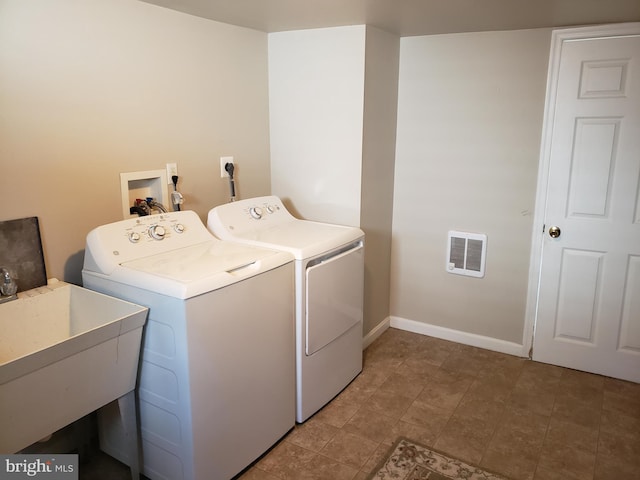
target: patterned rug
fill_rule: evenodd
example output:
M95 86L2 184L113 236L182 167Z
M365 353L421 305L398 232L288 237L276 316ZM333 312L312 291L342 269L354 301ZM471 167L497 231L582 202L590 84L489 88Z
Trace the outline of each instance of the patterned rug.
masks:
M396 442L385 459L380 464L377 470L369 476L367 480L426 480L508 480L507 477L497 475L461 461L447 456L441 453L415 443L410 440L401 437Z

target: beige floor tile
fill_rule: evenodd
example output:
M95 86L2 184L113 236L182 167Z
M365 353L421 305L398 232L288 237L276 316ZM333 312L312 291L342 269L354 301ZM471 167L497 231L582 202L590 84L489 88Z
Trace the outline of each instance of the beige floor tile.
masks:
M258 469L284 480L304 478L312 478L308 475L304 475L306 465L318 454L293 444L285 440L280 442L277 446L258 462L256 466Z
M424 364L420 369L415 369L408 363L412 357L404 362L394 370L393 375L400 375L411 380L415 383L423 386L430 382L432 376L438 371L439 367L435 366L436 365Z
M391 446L399 437L405 437L425 446L432 447L435 443L438 437L431 429L401 420L394 426L384 443Z
M360 471L356 474L356 475L353 480L367 480L368 476L369 476L368 472Z
M519 370L521 370L525 362L529 362L530 360L505 353L487 350L481 350L486 353L487 359L489 363L493 368L506 367L516 368Z
M394 443L384 442L379 444L372 454L362 467L360 471L366 475L374 471L381 463L387 456Z
M597 449L599 430L598 426L592 427L586 426L559 418L553 416L550 420L547 435L547 441L562 444L571 445L586 452L595 454Z
M552 469L545 468L538 465L535 472L534 476L534 480L572 480L567 478L564 472L557 471ZM587 480L592 477L588 477L588 479L586 478L583 480ZM612 478L608 480L613 480Z
M391 352L384 350L380 350L363 358L363 364L366 369L374 369L379 372L380 372L386 376L390 375L397 367L403 363L403 358L396 356L395 352Z
M635 466L640 473L640 432L629 433L625 432L621 432L601 431L598 440L598 456Z
M428 337L422 345L423 349L407 361L416 361L426 362L439 367L452 353L456 351L457 347L455 343L430 337Z
M368 399L366 406L369 410L383 414L393 418L398 419L402 416L413 402L413 398L406 397L393 392L379 389Z
M585 385L580 385L580 384L572 386L561 381L558 386L556 397L556 403L565 403L571 405L578 403L584 408L599 410L602 410L604 393L602 389L593 388Z
M507 428L529 434L544 437L546 433L550 419L548 416L539 414L535 412L511 408L506 408L502 422L502 427Z
M378 447L379 443L342 430L340 430L319 453L338 462L352 467L360 470Z
M494 400L481 395L476 395L467 393L462 399L455 411L455 415L465 418L472 418L480 420L488 424L497 425L504 412L505 406L504 402Z
M425 404L437 407L443 410L451 412L455 410L465 394L473 382L472 378L467 376L442 370L439 370L432 378L431 382L426 385L415 400L416 406L421 406Z
M421 349L421 344L425 342L424 338L418 338L409 332L401 332L401 334L392 334L392 338L386 338L380 343L375 345L371 351L372 357L382 357L399 361L403 361L410 356Z
M536 465L541 453L545 435L543 430L514 428L511 425L503 424L497 430L493 436L487 448L487 454L492 453L500 453L511 458L514 457L519 457Z
M537 395L541 397L549 397L555 400L556 394L557 396L559 380L551 378L547 379L542 379L523 371L515 385L513 391L516 393L520 393L528 395Z
M484 366L483 362L477 360L476 356L472 352L464 351L459 351L451 354L441 365L441 369L451 372L464 374L473 377L477 377Z
M481 465L485 467L508 476L514 479L524 479L529 480L533 478L545 436L547 419L543 417L531 415L526 416L512 411L505 415L501 424L496 431L490 441L486 451L482 458Z
M489 470L508 477L513 480L532 480L536 469L537 461L524 457L516 450L507 449L503 450L498 448L490 448L484 453L480 466Z
M640 401L640 384L622 380L606 377L604 377L604 390L610 392L619 394L630 398L634 398Z
M616 433L617 432L640 436L640 419L635 418L616 411L603 410L601 414L600 432Z
M401 418L402 421L418 426L429 432L429 438L439 436L451 417L452 412L431 405L427 403L421 404L414 402L408 409Z
M587 403L583 403L577 398L565 396L557 396L555 402L552 413L552 417L558 419L577 424L590 429L598 429L600 423L601 409L592 407Z
M483 385L487 388L496 388L505 391L513 391L521 374L520 369L508 366L494 368L488 367L485 369L480 371L477 378L477 383Z
M519 377L514 389L514 395L524 398L537 397L544 403L546 410L552 408L558 388L562 371L559 367L533 362L526 362Z
M386 380L392 373L392 371L386 372L368 368L364 371L353 380L336 398L340 401L360 405L368 400L368 399Z
M513 409L532 412L536 414L547 416L551 416L555 402L555 394L553 393L542 391L538 391L534 389L525 389L519 388L516 384L516 387L511 394L508 406Z
M396 373L406 375L412 374L424 377L422 384L423 383L427 382L431 376L435 374L440 367L440 362L433 362L431 356L423 356L421 352L406 359L395 371Z
M409 398L413 400L419 395L428 382L428 378L426 376L412 373L411 371L407 371L400 366L393 375L392 375L378 388L381 390L390 392L394 394ZM405 372L403 374L398 372Z
M375 471L377 467L381 464L384 459L386 459L394 444L394 442L388 442L386 441L379 444L373 452L369 458L361 468L360 466L360 472L364 473L367 475Z
M322 422L333 426L337 428L342 428L347 422L357 411L360 407L360 405L353 403L336 399L324 407L312 417Z
M545 381L554 379L559 380L563 373L566 369L562 367L557 366L533 361L526 361L523 367L523 372L529 375L536 376Z
M496 426L492 424L488 424L478 419L465 417L465 418L458 417L454 414L449 421L441 434L433 446L443 452L448 453L459 459L475 464L480 462L493 434Z
M478 378L473 382L466 393L467 398L471 396L484 399L492 402L499 403L505 406L508 402L515 387L515 382L511 384L498 380L492 377Z
M305 467L314 480L351 480L355 477L359 470L358 469L335 461L322 455L318 455L311 460Z
M342 429L343 430L377 442L383 442L387 437L389 431L393 429L394 425L398 422L397 418L390 417L381 413L372 411L364 407L357 411L345 425Z
M568 480L583 480L593 478L595 465L595 454L585 452L574 447L554 442L550 443L545 442L543 446L538 465L543 469L557 472L563 475Z
M567 369L420 335L389 329L368 348L362 374L332 402L304 425L296 427L283 442L243 476L241 480L334 479L364 480L384 458L397 438L403 436L468 462L477 464L515 480L618 480L636 478L640 465L640 385Z
M319 418L314 416L303 424L299 424L287 435L287 441L301 447L318 453L331 439L338 432L338 428L327 423L322 422Z
M583 389L595 391L603 391L604 389L605 378L603 376L571 369L563 369L561 377L561 385L577 391Z
M473 377L479 377L486 376L491 372L497 369L506 367L507 363L505 359L505 355L487 350L469 346L459 345L456 353L453 353L443 364L441 368L466 374Z
M637 397L630 394L628 392L620 393L616 391L605 390L603 400L603 410L615 411L640 420L640 392ZM634 389L629 388L628 391L633 391Z
M598 455L596 461L594 480L621 480L634 479L638 478L638 466L622 462L618 460L605 457Z

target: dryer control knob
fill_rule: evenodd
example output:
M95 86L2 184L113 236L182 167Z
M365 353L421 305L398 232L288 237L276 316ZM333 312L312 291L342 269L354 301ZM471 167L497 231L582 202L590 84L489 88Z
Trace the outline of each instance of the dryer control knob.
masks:
M133 243L136 243L140 241L140 234L137 232L130 232L128 235L129 241Z
M173 227L176 232L180 234L185 232L185 227L183 226L185 225L177 223L179 224L175 224L174 227Z
M163 227L159 225L152 225L149 229L149 233L152 238L156 240L163 240L165 236L166 231L165 231L164 227Z
M251 207L249 211L250 215L255 219L261 219L263 215L263 211L262 208L258 207Z

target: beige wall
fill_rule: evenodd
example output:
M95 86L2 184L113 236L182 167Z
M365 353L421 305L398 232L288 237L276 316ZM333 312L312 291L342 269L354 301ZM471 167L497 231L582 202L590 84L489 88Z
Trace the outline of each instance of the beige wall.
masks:
M506 32L475 33L401 38L397 143L394 198L391 294L391 314L416 326L425 325L521 344L523 336L532 223L550 38L550 30L543 29ZM454 275L444 272L448 229L488 234L486 274L482 279Z
M390 267L391 257L391 231L393 207L394 169L396 134L396 116L398 93L399 37L367 25L366 35L362 172L362 191L360 221L361 227L366 233L365 262L365 284L364 329L365 336L389 316Z
M36 215L40 218L49 276L79 283L85 235L94 226L121 219L119 173L163 168L168 161L177 163L187 207L204 216L211 207L228 200L228 184L219 177L219 156L232 154L236 159L238 193L242 198L270 193L267 35L129 0L56 0L0 0L0 187L2 220ZM389 314L385 293L390 282L390 314L398 318L518 343L522 341L528 262L550 30L539 30L410 37L400 40L400 80L395 179L393 169L393 139L394 38L372 27L365 27L349 27L335 30L349 35L350 58L344 43L322 44L321 62L336 62L325 50L332 48L342 56L357 98L348 105L360 104L364 115L348 127L359 134L348 137L339 153L362 150L362 162L348 164L347 184L358 178L348 195L357 194L347 210L337 209L367 230L368 298L365 334ZM446 233L450 228L489 234L486 278L461 278L444 272ZM317 188L336 189L331 172L345 166L338 161ZM282 195L277 186L291 173L286 167L274 182L274 193ZM389 229L393 189L393 246ZM386 276L390 248L392 267L390 280Z
M363 25L276 33L269 35L270 112L272 189L300 218L361 227L365 234L364 336L389 316L389 281L393 190L399 45L399 38L375 28Z
M264 33L213 22L132 0L28 0L0 0L0 220L36 216L40 218L48 276L79 283L85 236L94 226L122 219L119 173L163 169L166 163L176 161L186 208L196 210L204 219L210 207L228 201L228 184L219 177L219 156L235 156L238 194L242 197L270 194L267 66L267 37Z
M272 193L280 197L300 218L359 227L360 211L365 54L366 26L352 26L281 32L269 34L269 72Z

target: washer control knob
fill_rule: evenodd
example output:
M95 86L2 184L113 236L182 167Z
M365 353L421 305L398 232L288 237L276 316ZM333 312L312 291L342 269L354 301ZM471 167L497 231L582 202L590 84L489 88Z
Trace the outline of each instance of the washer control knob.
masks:
M149 233L152 238L156 240L163 240L164 238L166 233L165 228L159 225L152 225L149 229Z
M137 232L131 232L128 234L128 238L130 242L135 243L139 242L141 238L139 233Z
M255 219L261 219L263 215L263 211L262 208L258 207L251 207L249 211L250 215Z
M184 232L185 230L185 228L183 224L177 223L179 224L175 224L174 227L173 227L176 232L180 234Z
M266 208L268 213L271 214L275 212L275 207L272 205L268 205Z

